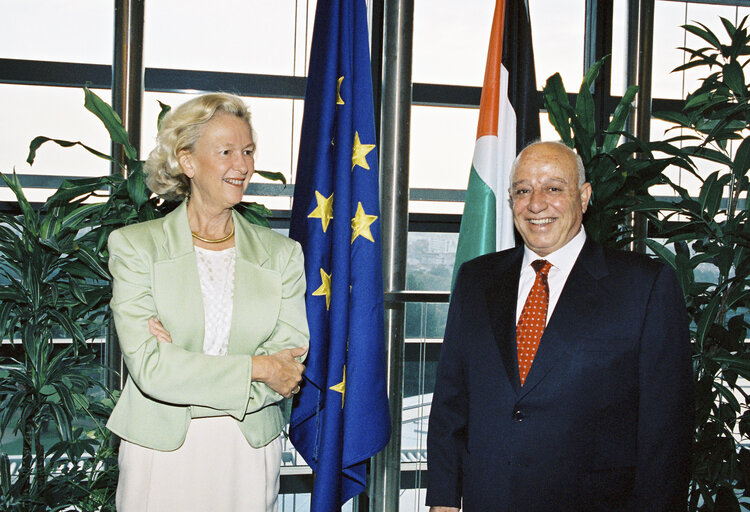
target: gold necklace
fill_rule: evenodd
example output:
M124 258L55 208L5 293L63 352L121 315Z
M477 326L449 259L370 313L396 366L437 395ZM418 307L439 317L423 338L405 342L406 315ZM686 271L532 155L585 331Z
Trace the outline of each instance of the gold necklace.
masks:
M215 244L223 242L228 240L234 236L235 233L234 224L229 234L223 237L216 239L205 238L200 236L194 232L191 231L192 237L196 239L205 243L211 244Z

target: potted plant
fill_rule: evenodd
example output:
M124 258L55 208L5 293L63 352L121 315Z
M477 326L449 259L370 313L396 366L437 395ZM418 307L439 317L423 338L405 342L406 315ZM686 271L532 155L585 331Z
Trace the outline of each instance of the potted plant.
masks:
M111 401L112 397L98 382L99 367L94 350L86 341L102 335L101 327L108 291L102 284L108 276L94 252L93 233L81 234L81 227L90 206L75 202L63 204L53 198L45 205L47 214L34 210L26 199L16 178L1 177L14 193L22 213L18 215L0 214L0 277L5 283L0 289L0 329L3 338L13 340L12 355L0 362L0 433L11 431L22 438L22 455L17 477L11 481L9 459L4 453L0 458L0 507L4 510L44 510L48 504L70 505L76 497L75 489L68 486L83 456L98 458L95 443L86 442L92 429L102 429L102 408L92 407L91 398L97 390L104 399ZM58 345L54 340L66 337L72 339L70 344ZM53 427L56 435L44 436L49 427ZM87 429L75 426L88 423Z
M745 18L736 27L723 17L724 40L701 23L682 27L703 40L707 45L698 49L683 48L689 55L689 61L676 69L703 68L707 71L698 88L687 96L680 111L656 113L656 117L671 122L678 134L661 143L680 153L689 164L683 167L700 182L698 197L694 197L683 187L665 178L678 197L672 202L645 200L636 210L646 213L662 241L645 240L656 256L675 268L683 288L692 324L696 402L696 428L693 458L693 479L690 491L690 510L740 510L739 496L747 496L750 489L750 452L742 446L750 439L749 398L742 385L750 376L750 346L746 343L748 323L746 315L750 306L750 214L748 170L750 166L750 140L746 138L750 114L750 92L743 72L750 59L750 41ZM745 499L744 509L750 508Z

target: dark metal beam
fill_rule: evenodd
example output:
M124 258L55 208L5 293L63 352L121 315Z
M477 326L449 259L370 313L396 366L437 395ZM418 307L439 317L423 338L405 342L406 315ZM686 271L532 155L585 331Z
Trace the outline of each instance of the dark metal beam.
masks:
M612 53L612 32L613 0L586 0L585 20L586 28L584 35L584 69L588 70L593 64ZM609 118L616 105L611 101L611 56L604 61L598 77L594 84L593 92L594 96L595 120L596 125L603 129L609 125Z
M639 88L636 100L636 108L634 114L634 134L641 140L650 141L651 136L650 127L652 111L652 81L654 18L655 0L640 0L637 4L637 62L628 62L628 72L632 73L633 64L635 64L637 84ZM633 232L635 241L632 249L642 253L646 252L645 238L648 233L648 220L644 214L635 214L633 220ZM635 12L630 12L629 17L631 25L636 18ZM628 5L630 9L636 10L636 2L631 1ZM630 41L627 46L631 47Z
M298 99L304 99L306 78L278 75L267 75L153 68L149 68L145 70L144 87L145 91L168 92L200 92L221 91L230 92L244 96L272 97ZM112 79L112 67L105 65L11 59L0 59L0 83L7 83L27 85L41 85L79 88L88 83L90 87L107 89L111 87Z
M112 108L118 113L129 136L130 143L136 148L140 148L141 128L141 117L144 88L143 44L144 34L144 0L116 0L114 22L114 51L112 71ZM118 372L108 372L108 388L113 389L123 389L127 371L123 361L113 321L110 319L106 347L105 366L109 369L114 369ZM111 151L114 161L111 168L111 174L127 174L124 164L127 160L123 146L113 142Z

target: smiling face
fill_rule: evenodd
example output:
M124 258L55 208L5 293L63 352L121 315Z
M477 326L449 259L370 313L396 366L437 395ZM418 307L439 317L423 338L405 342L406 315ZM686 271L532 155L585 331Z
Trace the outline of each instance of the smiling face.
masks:
M241 201L243 194L254 171L254 155L255 147L250 126L241 118L227 113L218 113L202 127L201 134L191 150L182 150L178 156L182 169L191 182L191 202L198 206L209 209L230 208Z
M578 173L575 155L571 150L561 144L547 143L540 143L528 147L522 153L517 164L509 192L515 224L527 247L543 257L562 247L575 237L581 226L583 214L586 210L591 193L591 187L588 182L578 187Z

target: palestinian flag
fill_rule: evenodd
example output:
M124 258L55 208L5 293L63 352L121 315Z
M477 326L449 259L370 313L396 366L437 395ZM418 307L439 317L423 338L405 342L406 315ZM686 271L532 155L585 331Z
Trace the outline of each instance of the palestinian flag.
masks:
M537 93L529 18L524 0L497 0L494 14L481 99L476 143L460 229L454 272L454 280L461 263L481 255L513 247L515 243L512 213L508 200L511 165L517 153L528 144L539 138L539 97Z

